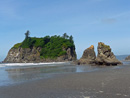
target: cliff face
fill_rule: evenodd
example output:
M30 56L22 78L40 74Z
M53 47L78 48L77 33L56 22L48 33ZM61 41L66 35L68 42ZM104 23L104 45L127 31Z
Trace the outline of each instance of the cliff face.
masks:
M9 51L7 56L4 61L4 63L32 63L47 62L58 62L67 61L71 61L76 60L76 53L74 49L73 50L69 48L66 50L66 54L58 57L56 58L46 58L48 59L42 58L40 56L40 52L42 48L38 47L40 48L34 48L36 47L30 48L23 48L19 47L19 48L16 49L16 48L9 49L11 50Z
M6 63L18 63L31 62L40 61L40 53L39 53L41 49L42 48L31 48L33 49L29 48L24 48L18 47L20 48L13 48L9 50L11 51L9 51L7 56L4 61Z

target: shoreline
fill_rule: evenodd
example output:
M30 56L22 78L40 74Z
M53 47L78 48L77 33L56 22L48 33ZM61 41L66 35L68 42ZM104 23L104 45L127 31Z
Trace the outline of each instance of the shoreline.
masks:
M45 65L58 64L56 65L61 64L65 64L70 63L71 65L71 62L41 62L39 63L0 63L1 68L2 67L11 66L27 66L40 65Z
M64 74L57 74L50 78L42 79L31 81L19 84L10 86L0 87L0 94L2 98L59 98L103 98L129 98L130 96L129 91L130 93L130 66L126 66L126 67L114 69L112 70L102 70L91 72L70 73Z

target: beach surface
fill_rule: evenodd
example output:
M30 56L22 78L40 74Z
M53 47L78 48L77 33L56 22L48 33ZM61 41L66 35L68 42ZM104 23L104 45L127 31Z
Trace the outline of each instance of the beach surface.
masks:
M113 67L109 66L108 68L103 68L103 70L99 70L87 72L79 72L67 73L53 74L53 77L49 78L39 79L32 81L25 82L18 84L5 86L1 86L0 89L0 98L130 98L130 66L128 65L121 65L126 67Z

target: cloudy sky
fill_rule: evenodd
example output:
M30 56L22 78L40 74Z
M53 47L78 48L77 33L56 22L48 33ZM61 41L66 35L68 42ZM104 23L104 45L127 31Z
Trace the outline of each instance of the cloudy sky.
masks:
M103 42L106 44L110 45L112 47L112 51L117 55L130 54L130 0L1 0L0 3L0 60L3 60L6 56L10 48L15 44L24 40L24 33L28 30L30 30L31 34L31 36L42 37L48 35L61 35L66 32L69 35L73 35L75 41L78 58L80 58L82 54L84 49L88 48L92 43L95 47L95 51L97 51L97 46L98 42Z

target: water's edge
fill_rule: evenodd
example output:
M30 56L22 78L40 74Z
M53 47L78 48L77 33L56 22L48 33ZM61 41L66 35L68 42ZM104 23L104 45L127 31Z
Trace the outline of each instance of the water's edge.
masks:
M114 69L126 67L128 65L130 65L130 61L124 61L123 64L125 65L121 66L106 66L108 67L97 66L83 65L85 66L81 65L80 66L78 65L72 65L71 62L60 62L44 63L12 63L0 64L1 68L0 66L0 86L5 86L12 85L24 82L40 79L49 78L53 77L54 74L59 74L74 73L87 72L91 72L105 70L112 70Z

